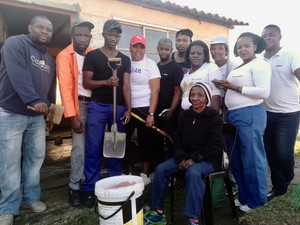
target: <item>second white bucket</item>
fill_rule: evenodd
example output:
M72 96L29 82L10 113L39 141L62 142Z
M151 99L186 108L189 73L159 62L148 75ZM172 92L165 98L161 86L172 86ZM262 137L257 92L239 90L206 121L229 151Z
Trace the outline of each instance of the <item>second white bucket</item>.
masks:
M98 208L98 214L100 221L100 225L143 225L143 200L142 195L144 188L144 184L142 178L138 176L124 175L126 176L118 176L106 178L101 180L96 183L95 190L95 194L97 198Z

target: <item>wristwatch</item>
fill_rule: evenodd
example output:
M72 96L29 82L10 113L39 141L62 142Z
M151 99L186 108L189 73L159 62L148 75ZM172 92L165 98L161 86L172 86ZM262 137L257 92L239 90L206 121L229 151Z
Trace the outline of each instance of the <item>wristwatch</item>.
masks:
M150 116L154 116L154 113L152 112L148 112L149 117Z

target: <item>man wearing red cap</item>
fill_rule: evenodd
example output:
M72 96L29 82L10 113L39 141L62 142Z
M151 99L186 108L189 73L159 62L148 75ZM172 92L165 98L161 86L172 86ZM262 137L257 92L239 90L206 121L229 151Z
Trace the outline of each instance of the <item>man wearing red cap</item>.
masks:
M116 47L121 37L122 30L119 22L115 20L107 20L104 25L102 34L104 38L104 46L87 53L83 67L83 86L88 89L92 90L91 100L88 107L88 112L86 138L85 161L85 165L84 172L86 179L83 185L84 197L83 195L84 204L88 207L93 207L95 200L94 190L95 184L100 178L101 163L103 152L103 146L104 134L106 125L111 125L113 121L113 87L117 86L117 108L116 119L118 132L125 132L125 125L129 119L131 114L130 93L130 88L129 77L131 65L129 57L117 50ZM107 158L108 176L114 176L121 175L121 159L117 158ZM121 65L117 71L117 76L112 76L112 72L108 64L108 58L121 58Z
M132 119L128 125L126 130L127 134L127 141L130 140L135 128L137 128L138 138L138 146L142 155L143 167L141 176L144 180L145 185L151 182L148 176L150 172L150 165L153 160L153 151L152 147L153 143L154 130L150 129L154 124L154 115L157 105L160 86L160 73L156 63L152 60L145 56L146 50L146 39L141 35L134 35L131 39L130 43L131 61L131 73L130 77L131 95L131 101L132 111L146 121L146 125L136 119Z

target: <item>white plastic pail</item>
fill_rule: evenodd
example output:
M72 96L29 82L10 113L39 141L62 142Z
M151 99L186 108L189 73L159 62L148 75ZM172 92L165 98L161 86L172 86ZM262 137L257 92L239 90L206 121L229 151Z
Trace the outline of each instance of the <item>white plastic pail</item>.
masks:
M96 183L95 188L95 194L97 198L98 208L98 214L100 221L100 225L143 225L143 202L142 195L144 188L144 184L142 178L138 176L124 175L126 176L118 176L106 178L101 180Z

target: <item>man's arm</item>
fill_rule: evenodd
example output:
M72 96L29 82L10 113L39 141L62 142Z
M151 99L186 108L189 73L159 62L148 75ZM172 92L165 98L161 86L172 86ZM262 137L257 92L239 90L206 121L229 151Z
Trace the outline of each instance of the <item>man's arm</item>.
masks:
M10 38L6 40L5 44L2 49L3 53L2 56L3 56L2 60L4 60L8 75L9 79L15 90L23 101L25 105L34 105L38 103L43 103L39 96L36 92L32 80L32 75L28 70L27 61L28 57L31 58L26 53L24 48L24 44L22 42L18 37L13 37L15 38Z
M118 86L119 78L115 76L111 76L109 79L105 80L93 80L94 72L90 71L83 71L83 85L85 89L95 89L101 87L109 86L110 87L114 86Z
M299 68L295 70L294 73L298 80L300 81L300 68Z
M71 117L76 117L75 101L74 97L76 97L72 95L73 90L78 87L74 87L74 85L76 85L74 81L73 82L74 77L72 77L72 70L68 56L64 54L61 54L64 52L62 52L57 56L56 61L56 71L59 82L60 93L62 101L63 106L65 107L64 111L64 115L66 118Z

